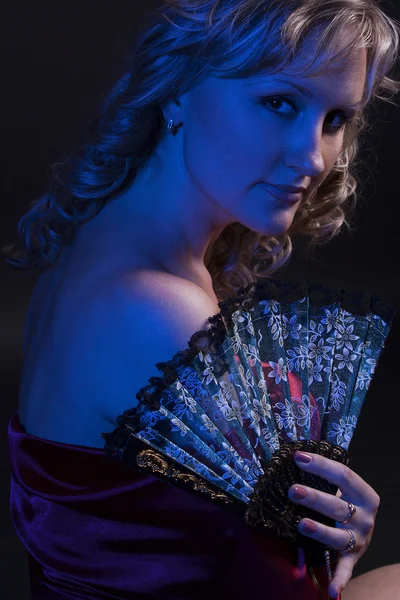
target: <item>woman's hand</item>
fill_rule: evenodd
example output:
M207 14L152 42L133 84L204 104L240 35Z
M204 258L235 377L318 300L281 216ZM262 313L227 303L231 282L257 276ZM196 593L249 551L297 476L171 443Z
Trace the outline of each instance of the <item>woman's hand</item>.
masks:
M334 496L312 488L298 485L290 487L288 494L291 501L310 508L336 521L336 527L330 527L308 519L302 519L298 526L300 532L308 537L319 541L340 552L347 547L350 537L345 529L351 529L355 535L356 544L354 548L343 554L339 555L335 572L328 591L330 597L336 599L352 577L353 568L369 546L374 529L376 516L380 502L380 498L373 488L358 475L346 466L342 464L314 453L306 453L312 458L308 464L297 461L297 456L304 453L295 452L296 465L305 471L322 477L335 484L339 487L338 495ZM307 496L303 499L294 498L294 487L304 489ZM355 505L356 511L353 515L345 524L340 523L347 518L349 512L348 501ZM314 533L306 531L304 521L310 521L317 527Z

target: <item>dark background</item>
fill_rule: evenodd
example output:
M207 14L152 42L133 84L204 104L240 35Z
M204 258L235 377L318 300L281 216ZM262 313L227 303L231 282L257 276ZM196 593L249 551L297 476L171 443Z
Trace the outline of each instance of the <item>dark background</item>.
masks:
M94 117L100 97L118 75L118 57L128 44L146 1L120 0L41 1L16 0L0 10L0 46L1 194L0 245L16 241L16 224L31 202L45 192L50 165L74 149ZM307 258L302 241L294 240L295 250L289 265L280 275L293 282L301 278L330 285L339 283L347 289L368 289L396 306L400 307L400 283L398 263L400 204L399 178L400 158L399 153L400 123L398 107L382 103L375 112L373 129L366 134L361 153L368 164L361 177L362 193L357 210L356 231L341 234L326 246L319 247ZM377 567L400 561L399 478L399 395L396 384L398 346L400 339L399 319L396 318L367 396L350 448L352 468L376 490L381 499L374 535L369 549L356 566L354 576ZM27 563L24 548L13 528L9 514L9 472L7 442L7 424L18 403L18 389L25 313L38 272L22 275L3 265L0 269L0 335L2 408L0 412L1 466L0 508L1 520L0 575L1 597L10 600L23 600L29 597ZM380 3L387 13L400 20L399 0Z

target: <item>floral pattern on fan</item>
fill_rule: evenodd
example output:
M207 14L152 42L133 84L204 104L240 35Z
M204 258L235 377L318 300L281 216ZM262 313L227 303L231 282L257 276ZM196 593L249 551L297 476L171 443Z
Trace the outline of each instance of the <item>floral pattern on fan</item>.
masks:
M365 397L390 328L395 310L367 292L347 292L339 288L326 288L268 280L239 289L238 297L219 303L220 313L210 318L211 330L196 332L190 339L189 348L177 353L171 361L156 364L164 377L149 379L151 384L137 392L138 406L125 412L117 419L118 427L112 434L101 434L107 440L106 451L133 464L133 453L125 450L134 439L168 457L244 506L254 504L261 481L265 502L266 513L273 507L275 532L297 539L293 530L298 519L305 514L302 507L291 505L285 494L289 486L297 481L334 494L338 489L318 477L302 473L291 464L293 448L308 448L347 464L349 447ZM275 481L265 481L264 472L274 472L268 465L276 465ZM282 528L279 515L289 513L289 527Z
M169 450L171 457L177 459L177 453L187 465L190 458L182 452L190 445L194 457L202 456L202 470L212 479L207 467L219 467L218 472L226 484L220 482L221 487L231 491L229 481L254 484L262 470L260 456L267 462L282 444L305 439L324 439L348 449L356 425L362 402L372 377L383 338L388 331L388 325L377 315L352 315L337 304L321 307L309 306L308 296L286 305L273 300L264 300L248 311L237 310L232 315L232 325L220 348L230 369L217 379L213 369L215 358L210 347L206 352L200 351L192 365L176 368L178 378L166 392L159 411L149 411L145 403L139 407L140 423L147 426L137 435L148 442L158 440L164 450ZM170 440L170 444L161 441L161 435ZM261 355L276 360L262 360Z

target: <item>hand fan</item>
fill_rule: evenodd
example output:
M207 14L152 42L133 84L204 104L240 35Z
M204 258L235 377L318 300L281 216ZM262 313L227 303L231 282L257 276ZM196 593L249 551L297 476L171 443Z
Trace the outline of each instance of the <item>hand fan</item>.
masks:
M266 278L239 289L237 296L219 303L220 313L209 318L210 328L193 333L187 348L175 354L171 361L156 364L163 377L149 378L150 384L137 392L138 405L117 418L117 427L112 433L103 433L107 455L127 462L130 466L161 478L239 513L249 526L265 529L304 548L308 563L317 566L326 562L329 574L329 549L299 533L297 526L301 518L308 517L334 527L334 521L305 507L294 504L288 499L288 488L296 482L334 495L338 487L323 478L308 474L297 467L292 455L298 450L311 451L348 465L350 459L348 450L367 390L396 312L392 307L365 291L357 292L302 282L295 284Z

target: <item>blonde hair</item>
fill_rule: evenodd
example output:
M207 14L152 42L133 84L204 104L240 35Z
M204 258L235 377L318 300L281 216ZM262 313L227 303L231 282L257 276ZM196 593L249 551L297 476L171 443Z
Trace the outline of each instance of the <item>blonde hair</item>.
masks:
M292 252L291 234L301 234L311 239L308 247L327 242L339 232L344 223L351 230L348 220L357 201L359 135L370 128L365 110L378 99L388 102L400 89L400 83L388 76L395 65L399 47L399 23L384 13L375 0L293 0L164 0L145 19L134 44L122 62L123 73L105 99L94 124L88 131L86 142L62 161L52 165L47 193L32 204L30 210L19 220L17 228L24 250L9 246L2 249L5 261L16 269L45 268L56 262L63 244L70 244L79 225L95 217L107 203L121 194L133 181L139 171L147 165L161 137L166 134L166 125L160 107L165 100L185 92L210 74L228 78L242 78L261 72L275 72L285 67L295 58L305 37L318 28L319 35L313 56L304 72L304 76L322 73L333 60L357 47L367 47L367 78L362 108L356 119L346 126L342 151L328 176L297 212L288 231L280 237L263 236L238 223L227 226L215 241L206 263L213 280L214 290L219 300L235 295L237 288L271 275L287 262ZM353 33L351 43L337 55L331 56L337 35L350 25Z

